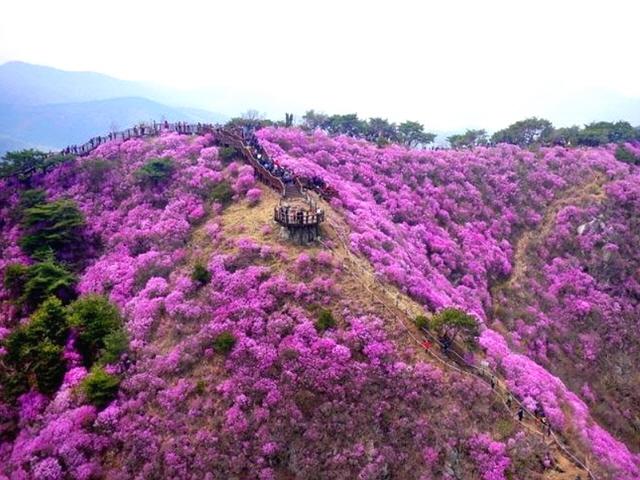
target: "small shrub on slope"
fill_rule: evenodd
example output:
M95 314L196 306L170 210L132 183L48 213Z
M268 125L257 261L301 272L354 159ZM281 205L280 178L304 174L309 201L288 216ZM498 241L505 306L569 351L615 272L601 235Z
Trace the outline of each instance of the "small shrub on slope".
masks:
M47 394L54 393L60 385L65 371L65 362L62 356L63 345L67 337L69 330L68 320L65 309L60 301L54 297L49 297L32 316L28 323L15 329L6 340L5 345L7 352L7 361L10 367L2 376L4 386L10 385L10 393L16 394L28 390L31 377L35 378L35 382L40 392Z
M51 260L43 262L37 263L29 267L28 271L27 280L22 297L22 302L28 306L34 308L43 300L49 296L53 295L65 302L70 300L75 296L74 287L76 277L63 266Z
M27 278L29 269L26 265L19 263L13 263L5 266L4 277L4 285L6 289L13 298L18 298L22 295Z
M52 394L56 392L62 383L66 368L65 362L62 356L63 348L48 340L43 341L45 342L40 343L34 351L32 357L32 369L35 376L37 388L41 393L48 394Z
M322 332L328 329L332 328L336 326L336 322L334 317L330 310L322 309L319 314L317 319L315 322L315 327L318 332Z
M46 203L46 191L39 189L32 189L21 192L18 207L21 212L23 212L27 209Z
M66 340L69 330L69 325L67 313L60 300L54 297L49 297L32 316L25 330L28 339L33 342L37 342L42 340L47 339L61 346Z
M619 145L616 149L615 154L615 158L619 161L630 164L635 165L640 165L640 157L636 155L630 151L622 145Z
M198 262L194 267L191 276L192 280L202 286L208 284L211 280L211 273L207 270L205 266Z
M431 328L439 334L444 336L453 342L459 334L463 334L468 338L472 338L478 335L478 327L476 319L462 310L454 308L445 308L431 319Z
M129 344L129 340L127 335L123 329L119 328L106 334L103 340L103 347L99 353L98 363L104 365L114 363L120 360L122 354L127 351Z
M209 196L209 198L211 201L219 203L223 205L227 205L233 198L234 192L232 188L228 182L224 181L219 183L212 187Z
M107 175L113 170L115 166L113 162L100 158L93 159L89 159L82 164L82 169L86 174L89 182L89 186L92 191L98 192L102 183L106 180Z
M418 329L422 330L424 329L428 329L429 327L429 318L423 315L418 315L414 320L414 322Z
M81 387L89 403L93 404L99 408L103 408L114 399L117 394L120 382L119 377L109 373L101 366L95 366L82 382Z
M76 347L82 355L86 365L91 365L96 359L100 351L105 348L105 339L121 329L122 320L116 307L110 303L106 297L99 295L86 295L69 306L69 318L71 325L77 329L78 335L76 343ZM115 346L113 342L119 337L111 337L112 343L111 348ZM115 350L109 353L115 355Z
M232 147L224 147L219 149L218 157L225 163L228 163L232 161L236 157L238 153L236 149Z
M66 248L72 247L77 242L81 227L83 227L85 222L82 214L73 201L69 200L59 200L54 202L38 204L25 210L22 222L25 233L20 242L21 248L29 255L38 256L49 250L57 253Z
M174 161L169 157L149 159L145 164L136 171L134 175L137 181L143 186L157 186L166 181L171 177L174 172L176 167Z
M166 266L155 264L151 264L145 268L141 268L136 271L134 278L134 285L137 290L144 288L147 283L151 278L155 277L168 278L171 269Z
M232 333L228 331L224 331L218 335L214 341L214 348L217 352L225 354L229 353L233 348L236 342L236 338Z

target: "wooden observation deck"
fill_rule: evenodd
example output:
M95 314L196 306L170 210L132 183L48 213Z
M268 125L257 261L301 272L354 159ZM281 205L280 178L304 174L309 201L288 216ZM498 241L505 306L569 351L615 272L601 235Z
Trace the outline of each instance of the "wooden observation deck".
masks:
M258 179L281 194L279 205L275 206L273 220L283 228L289 238L300 244L310 243L320 237L320 225L325 219L324 211L318 207L308 191L297 177L287 170L277 166L275 162L269 158L266 152L259 144L253 133L238 132L227 129L217 129L214 133L219 144L235 148L239 153L254 169Z

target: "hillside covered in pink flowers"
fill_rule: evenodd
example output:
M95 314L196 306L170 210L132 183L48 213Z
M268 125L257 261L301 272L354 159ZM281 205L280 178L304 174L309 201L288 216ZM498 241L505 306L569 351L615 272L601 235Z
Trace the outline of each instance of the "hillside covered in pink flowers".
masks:
M640 169L615 159L615 145L591 148L546 147L531 151L508 145L460 150L423 151L291 128L263 128L256 135L269 156L301 177L320 178L338 192L330 202L319 202L328 215L320 244L300 246L284 240L272 219L277 194L255 180L253 169L216 144L213 134L197 136L165 132L156 138L109 141L92 152L25 179L4 179L0 185L0 425L0 479L130 478L283 479L511 479L640 478L640 335ZM540 411L567 449L588 465L589 473L497 398L490 385L458 368L449 368L411 340L422 333L399 305L411 305L429 317L450 306L466 311L478 321L478 334L464 356L469 366L487 364L496 377L528 411ZM367 293L366 286L395 292L384 306ZM362 273L346 268L351 256L362 261ZM624 147L640 157L639 145Z

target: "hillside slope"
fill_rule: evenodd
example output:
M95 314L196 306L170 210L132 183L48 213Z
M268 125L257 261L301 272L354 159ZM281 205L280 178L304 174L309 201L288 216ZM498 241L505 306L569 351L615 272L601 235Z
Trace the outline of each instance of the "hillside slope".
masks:
M635 357L638 343L631 328L638 320L637 263L629 247L638 240L639 229L633 227L637 213L637 171L614 160L611 149L570 150L555 148L531 152L508 146L461 152L409 152L395 147L377 149L363 142L344 138L331 139L318 132L309 138L296 130L263 130L259 133L273 156L302 175L322 177L340 192L334 204L344 209L353 232L350 236L351 247L371 260L380 276L394 283L432 311L454 304L473 312L496 330L486 329L479 338L490 362L505 376L511 389L533 409L541 407L554 427L578 433L579 440L613 468L627 468L631 479L637 474L637 454L631 454L624 445L614 440L589 418L586 405L577 397L590 390L571 390L515 348L512 352L502 336L503 325L494 322L491 287L509 278L513 265L513 247L523 232L539 227L547 209L573 189L585 189L594 182L607 183L605 209L614 220L594 235L586 235L580 248L569 243L563 247L575 258L570 259L579 265L584 254L575 255L574 248L602 261L601 248L625 253L614 258L629 260L629 265L611 264L604 282L583 272L584 283L593 289L570 290L571 274L577 271L565 267L564 280L550 276L550 282L560 283L554 291L560 301L568 290L572 302L583 301L578 311L574 302L563 307L604 322L600 325L587 321L582 329L587 339L601 336L626 359ZM562 349L569 359L582 367L606 363L607 354L583 358L580 349L562 346L572 337L571 316L566 319L545 318L543 325L552 325L559 334L546 342L549 349ZM607 426L613 427L612 418L617 417L615 432L624 418L631 419L638 397L625 386L625 401L616 406L619 415L609 415ZM618 376L617 388L632 380L632 371L625 367ZM613 289L617 296L594 303L594 292L603 298ZM592 224L594 211L585 211L581 219ZM538 305L525 305L533 322ZM566 381L575 388L576 381L569 374ZM602 379L606 378L607 368L601 365ZM531 284L520 291L532 292ZM634 439L628 431L624 439ZM586 273L591 265L583 262ZM583 397L595 404L594 397ZM545 290L537 286L538 296ZM614 260L609 253L604 261ZM541 300L549 303L549 294Z
M414 314L453 305L461 306L489 325L492 305L490 286L511 274L514 243L520 233L541 223L542 213L564 189L599 176L621 182L631 174L628 166L617 163L607 150L549 150L536 155L509 146L466 152L418 152L392 146L383 150L357 140L279 129L259 131L263 145L280 161L302 174L319 175L338 190L338 197L322 207L328 211L322 244L306 248L285 243L271 220L276 194L256 184L251 169L220 153L212 136L193 137L168 133L148 141L139 139L103 144L88 157L69 162L23 186L8 180L2 184L0 267L4 274L12 262L37 263L19 244L26 228L18 223L27 188L43 188L49 202L67 197L77 203L86 221L79 244L60 253L77 276L76 291L81 297L103 294L122 312L129 338L130 355L105 367L122 379L116 398L105 407L91 405L82 386L88 373L71 338L64 346L65 375L59 390L45 396L35 387L12 400L3 384L0 408L0 472L12 478L481 478L587 478L587 474L527 419L522 423L485 382L416 343L420 333L412 323ZM591 420L587 407L557 379L523 355L517 355L495 330L485 329L480 340L485 348L470 352L467 361L474 364L486 357L504 378L497 389L507 386L526 404L541 404L555 429L600 478L635 478L639 459ZM0 338L7 338L30 313L15 306L10 288L2 286ZM167 176L144 183L140 169L156 158L174 159ZM316 323L322 309L331 312L336 325ZM222 349L221 334L230 334L236 341ZM199 264L209 275L193 276Z

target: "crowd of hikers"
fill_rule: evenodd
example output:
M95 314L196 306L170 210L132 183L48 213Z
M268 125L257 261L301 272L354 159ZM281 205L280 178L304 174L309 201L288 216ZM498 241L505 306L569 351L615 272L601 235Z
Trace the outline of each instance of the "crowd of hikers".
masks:
M294 183L295 179L294 173L287 168L282 166L275 160L269 158L255 135L255 130L247 126L243 126L240 133L245 143L250 149L253 155L266 170L275 176L281 178L285 185ZM314 191L326 200L329 200L338 193L326 183L320 176L315 175L309 178L302 178L300 179L304 187Z
M270 158L266 153L260 144L255 134L255 131L249 127L243 126L240 130L241 136L245 144L252 154L257 160L262 167L274 176L280 178L285 185L294 183L294 175L291 170L279 164L277 160Z
M274 208L274 220L282 225L289 226L316 226L324 220L324 212L306 197L301 190L302 184L296 184L296 178L293 171L279 163L277 159L270 158L259 142L255 134L255 130L247 125L234 129L234 133L238 135L242 140L243 147L247 149L249 154L271 175L281 180L285 187L284 200L280 205ZM292 192L292 196L307 200L303 203L288 203L288 191ZM319 177L314 177L312 185L325 185ZM291 186L290 190L287 186Z

